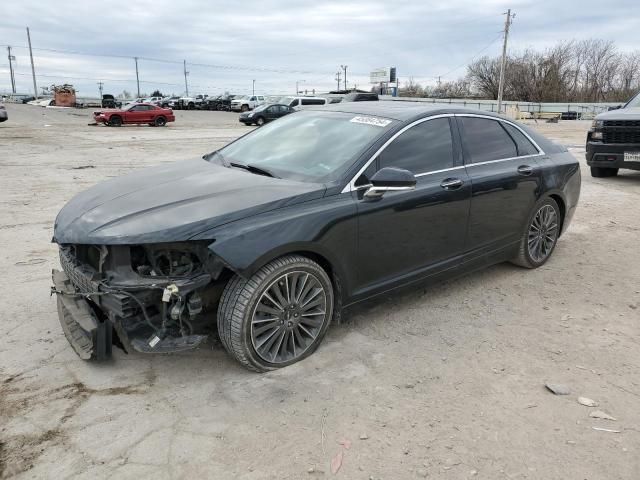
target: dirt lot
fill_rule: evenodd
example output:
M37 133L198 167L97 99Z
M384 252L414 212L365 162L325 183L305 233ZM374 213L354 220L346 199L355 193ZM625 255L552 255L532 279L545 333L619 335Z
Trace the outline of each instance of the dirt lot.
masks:
M333 326L318 353L293 367L259 376L241 369L214 340L194 353L167 356L115 353L113 361L99 365L82 362L69 347L57 320L55 299L49 297L50 271L58 266L56 247L50 243L55 214L74 194L102 180L144 166L193 157L212 150L248 129L237 123L237 115L223 112L177 112L177 123L166 128L134 127L112 128L87 126L90 111L63 111L8 104L9 121L0 125L0 270L1 316L0 367L0 477L35 478L132 478L291 479L332 477L330 461L342 454L342 465L335 478L356 479L442 478L447 479L638 479L640 468L640 173L626 172L616 178L592 179L584 165L583 142L588 122L536 125L543 133L569 146L583 164L582 200L570 229L561 239L551 261L534 272L504 264L428 290L418 288L361 305L347 313L345 323ZM547 381L568 385L571 395L555 396L544 388ZM595 399L600 406L591 409L576 402L579 395ZM594 410L603 410L618 420L590 418Z

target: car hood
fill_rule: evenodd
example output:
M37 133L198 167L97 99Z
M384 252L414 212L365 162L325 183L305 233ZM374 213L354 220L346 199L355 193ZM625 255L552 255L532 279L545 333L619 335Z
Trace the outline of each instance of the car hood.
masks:
M598 120L640 120L640 107L635 107L631 108L625 108L608 111L597 115L595 118Z
M228 168L199 158L140 170L131 174L101 183L77 195L65 205L56 218L53 241L60 244L112 244L157 243L187 240L195 235L223 224L289 205L323 196L325 189L324 185L268 177L233 168Z

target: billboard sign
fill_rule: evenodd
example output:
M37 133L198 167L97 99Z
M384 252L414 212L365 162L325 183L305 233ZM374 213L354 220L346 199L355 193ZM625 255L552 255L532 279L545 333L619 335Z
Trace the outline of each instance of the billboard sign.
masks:
M390 82L390 68L379 68L371 71L370 76L370 83L374 84L378 84L382 82Z
M385 83L392 83L396 82L396 67L388 67L376 69L370 72L370 83L374 84Z

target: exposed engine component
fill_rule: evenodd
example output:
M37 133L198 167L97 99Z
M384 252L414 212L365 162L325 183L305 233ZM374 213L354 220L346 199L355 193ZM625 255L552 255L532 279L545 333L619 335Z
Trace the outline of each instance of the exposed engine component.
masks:
M138 274L146 276L183 277L202 272L203 263L194 249L186 249L150 245L152 246L136 246L131 248L131 252L132 266Z

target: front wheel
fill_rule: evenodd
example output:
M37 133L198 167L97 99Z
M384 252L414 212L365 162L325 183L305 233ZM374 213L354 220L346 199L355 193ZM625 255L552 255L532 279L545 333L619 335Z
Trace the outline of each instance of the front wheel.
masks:
M227 351L245 367L251 370L262 372L290 365L312 354L321 342L331 322L334 305L334 296L331 280L323 268L308 258L297 255L289 255L275 260L264 266L248 280L238 276L231 279L225 288L218 310L218 332L222 343Z
M618 168L596 167L591 167L591 176L595 178L600 178L616 176L619 170Z
M160 127L165 126L167 122L165 117L161 116L160 116L156 118L154 122L155 126Z
M116 127L120 127L122 124L122 118L118 116L112 116L109 120L108 125Z
M521 241L517 257L512 260L512 263L527 268L536 268L542 266L550 257L556 245L560 233L561 223L561 213L555 200L551 198L545 198L537 203L528 221L527 226Z
M248 105L242 105L241 108L241 112L247 112L249 109Z
M259 126L263 126L265 123L265 119L262 117L258 117L256 121L256 124Z

